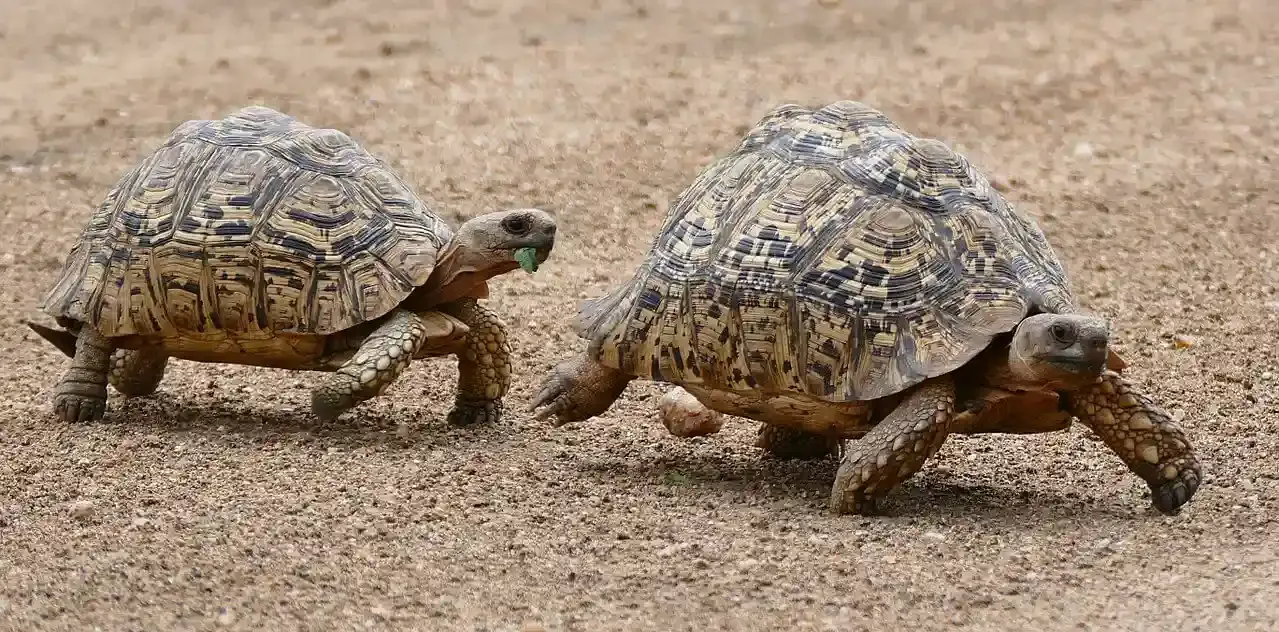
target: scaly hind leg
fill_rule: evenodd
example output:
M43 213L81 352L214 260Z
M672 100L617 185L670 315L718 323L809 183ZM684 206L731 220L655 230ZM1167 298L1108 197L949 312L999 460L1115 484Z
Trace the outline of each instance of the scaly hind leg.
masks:
M838 455L840 448L840 441L836 438L811 432L764 423L760 423L755 445L779 459L815 460L832 455Z
M1153 504L1161 513L1174 514L1196 493L1202 479L1201 466L1184 434L1173 422L1167 413L1115 372L1107 370L1096 383L1067 396L1071 412L1084 424L1093 430L1123 461L1129 468L1146 482L1151 490Z
M441 307L442 311L458 319L470 327L463 348L458 354L458 366L459 376L454 406L447 419L448 423L456 426L495 423L500 419L503 409L503 399L511 384L511 349L504 325L497 314L472 299L464 299Z
M56 387L54 399L54 414L67 422L82 422L101 419L106 411L108 375L113 347L110 341L99 333L94 327L87 324L81 327L76 338L75 352L68 370Z
M358 404L380 394L409 366L414 355L426 339L427 332L420 318L410 311L396 308L376 330L365 339L351 358L328 377L327 383L316 388L312 395L312 410L321 420L332 420Z
M163 378L169 357L162 352L151 349L118 349L112 354L108 376L110 385L125 396L145 396L155 392Z
M874 514L879 501L901 482L913 476L942 445L949 432L954 413L955 389L950 377L944 376L918 384L908 393L885 419L877 424L865 435L851 443L844 454L831 494L831 509L839 513Z

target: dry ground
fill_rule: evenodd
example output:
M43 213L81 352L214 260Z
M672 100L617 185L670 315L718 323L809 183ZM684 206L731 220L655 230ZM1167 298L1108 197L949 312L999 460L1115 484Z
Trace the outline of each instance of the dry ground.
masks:
M1267 0L922 0L918 2L446 0L49 0L0 7L0 415L0 621L7 630L388 629L586 630L951 629L1245 630L1279 628L1279 446L1279 251L1275 149L1279 136L1279 6ZM628 278L674 194L773 104L825 103L842 97L869 101L913 131L951 142L1007 186L1011 198L1040 220L1088 306L1114 318L1135 379L1182 419L1206 466L1206 484L1180 517L1154 514L1144 485L1081 428L1049 436L954 437L931 466L892 497L887 518L833 517L824 508L835 464L788 464L760 458L744 421L707 440L669 438L651 413L657 387L636 384L604 418L555 430L514 409L499 427L458 430L443 425L456 368L444 360L416 364L388 394L341 422L316 426L306 412L313 375L177 362L156 397L125 402L113 394L107 420L73 428L51 418L51 391L67 362L24 328L88 214L113 181L180 122L259 102L348 132L398 169L453 220L502 206L538 204L559 214L563 237L550 264L532 278L517 272L495 282L492 302L513 327L519 372L510 400L516 410L552 363L582 347L566 324L577 302ZM1194 346L1174 349L1173 335L1193 336Z

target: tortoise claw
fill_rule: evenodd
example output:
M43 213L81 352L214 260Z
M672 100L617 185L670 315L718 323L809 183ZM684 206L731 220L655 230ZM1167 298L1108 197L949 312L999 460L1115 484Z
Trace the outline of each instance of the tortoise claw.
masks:
M484 399L480 400L458 396L455 402L454 408L448 415L447 422L454 426L468 426L480 424L492 424L500 420L503 408L501 400Z
M1166 515L1177 515L1181 509L1195 494L1201 482L1201 474L1194 468L1182 468L1174 479L1150 485L1152 496L1152 503L1157 510Z
M107 407L105 399L74 393L63 393L55 396L54 412L57 417L66 423L82 423L99 420L103 418Z
M553 415L552 425L556 427L573 422L585 420L605 412L622 392L632 378L620 372L595 363L583 356L562 362L554 367L543 383L541 388L528 407L530 412L542 406L547 406L533 415L536 420L547 420Z

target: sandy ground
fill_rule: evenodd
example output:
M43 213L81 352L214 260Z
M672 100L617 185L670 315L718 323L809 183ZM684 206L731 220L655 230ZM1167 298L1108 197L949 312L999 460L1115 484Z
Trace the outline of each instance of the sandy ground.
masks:
M700 2L313 0L53 0L0 7L0 488L0 627L7 630L405 629L544 630L998 629L1205 630L1279 629L1279 441L1279 251L1275 147L1279 139L1279 7L1268 0L795 2L704 0ZM718 436L690 441L669 437L652 413L658 386L636 384L605 417L556 430L518 410L551 364L583 347L566 325L575 305L630 276L674 194L773 104L819 104L842 98L864 99L915 132L951 142L1006 186L1009 197L1040 221L1088 307L1114 318L1133 378L1182 420L1205 465L1206 483L1181 516L1155 514L1144 485L1080 427L1056 435L957 437L889 502L885 518L835 517L824 509L836 464L777 463L750 446L753 425L736 419ZM540 204L561 218L561 239L552 260L533 278L518 272L495 281L492 302L513 328L518 370L508 417L497 427L457 430L444 425L456 371L453 361L418 362L387 395L336 423L317 425L306 412L315 375L176 361L157 396L127 401L114 394L104 422L72 427L52 419L51 392L67 361L24 328L91 210L118 176L185 119L219 117L249 102L280 108L313 124L340 127L385 157L452 221L499 207Z

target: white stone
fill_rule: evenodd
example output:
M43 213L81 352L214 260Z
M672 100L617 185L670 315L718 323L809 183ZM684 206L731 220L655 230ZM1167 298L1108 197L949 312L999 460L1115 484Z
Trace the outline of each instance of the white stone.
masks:
M661 397L657 406L660 420L672 435L679 437L694 437L718 433L723 426L723 415L702 405L695 397L680 387L675 387Z

